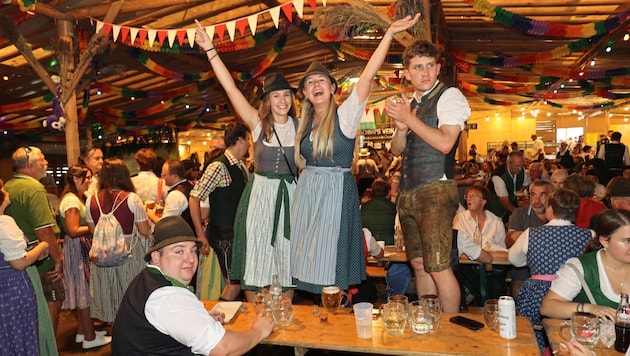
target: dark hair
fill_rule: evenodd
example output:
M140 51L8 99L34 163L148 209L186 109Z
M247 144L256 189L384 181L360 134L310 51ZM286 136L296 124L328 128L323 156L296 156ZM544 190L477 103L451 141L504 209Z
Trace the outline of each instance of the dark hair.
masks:
M424 40L418 40L405 48L403 55L404 67L408 69L410 64L411 59L418 57L429 57L434 58L437 62L439 59L439 55L437 47L432 43L428 41Z
M630 225L630 211L619 209L608 209L603 211L595 217L594 228L596 235L586 246L586 252L595 251L600 249L603 247L600 242L600 238L609 241L611 235L615 233L620 228L624 226Z
M234 124L228 126L225 131L225 135L224 139L227 147L231 147L235 145L239 138L247 139L248 128L242 124L238 123Z
M61 197L70 192L77 196L82 202L85 202L85 196L79 193L76 185L73 178L75 177L80 178L82 183L85 181L88 172L93 173L89 168L81 164L77 164L70 167L64 178L65 184L64 188L60 196Z
M622 136L623 135L619 132L613 132L610 138L613 141L620 141Z
M182 179L186 178L185 175L185 170L182 161L174 159L170 159L172 160L168 160L164 163L168 166L168 172L169 174L173 174Z
M135 159L141 171L153 171L157 163L157 156L153 150L149 148L143 148L138 150L135 155Z
M6 197L6 193L2 190L4 185L4 182L1 178L0 181L0 205L2 205Z
M129 170L126 164L123 160L116 158L105 159L99 178L99 190L103 190L105 195L104 198L103 205L112 206L114 198L112 190L114 189L118 189L129 192L135 192L134 186L131 180Z
M390 191L390 184L385 181L381 179L376 179L371 186L372 196L377 197L385 197Z
M552 192L549 197L548 204L553 210L553 217L570 221L574 223L576 218L576 214L580 204L580 200L578 194L574 191L562 188Z
M595 189L595 184L583 176L577 174L573 174L565 179L564 184L564 188L571 190L577 193L580 198L590 198L593 196Z
M274 136L273 132L274 124L274 120L271 108L271 102L270 95L264 95L259 106L259 110L258 111L260 119L262 130L264 134L264 141L270 142ZM290 121L292 117L296 117L295 101L293 92L290 88L289 90L291 97L291 104L288 114Z
M83 162L93 154L96 150L100 150L102 151L101 147L93 145L85 145L81 150L80 160Z

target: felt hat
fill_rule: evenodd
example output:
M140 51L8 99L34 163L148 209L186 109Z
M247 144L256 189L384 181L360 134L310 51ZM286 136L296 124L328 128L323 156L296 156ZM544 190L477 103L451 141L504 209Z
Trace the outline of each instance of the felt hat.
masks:
M361 157L366 157L370 156L370 153L368 149L366 148L361 148L359 155Z
M272 73L268 75L263 79L263 84L262 91L260 95L261 99L268 94L273 91L288 89L290 89L294 94L297 90L297 88L292 87L285 77L280 73Z
M169 216L161 218L155 225L153 234L154 238L154 243L148 252L145 256L145 261L149 262L151 259L151 253L169 245L181 242L188 241L196 242L198 248L203 244L198 240L192 229L184 219L180 216L176 215L177 216Z
M307 77L311 75L318 74L326 75L334 86L334 92L336 92L338 85L337 81L323 65L318 61L314 61L307 69L304 75L300 81L298 86L299 90L304 89L304 83Z
M607 197L630 197L630 181L623 179L616 179L608 185L607 190Z

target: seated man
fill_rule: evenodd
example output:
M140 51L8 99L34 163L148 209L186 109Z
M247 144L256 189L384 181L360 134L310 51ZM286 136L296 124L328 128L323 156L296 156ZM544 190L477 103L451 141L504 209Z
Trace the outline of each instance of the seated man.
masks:
M259 315L250 330L240 332L225 330L221 324L224 317L223 313L209 313L188 286L197 268L198 262L197 249L201 244L190 227L181 216L171 216L160 219L155 226L154 234L155 242L144 258L149 264L130 284L121 303L113 328L112 355L170 355L197 354L206 355L243 354L249 350L270 334L273 329L273 322L270 318Z

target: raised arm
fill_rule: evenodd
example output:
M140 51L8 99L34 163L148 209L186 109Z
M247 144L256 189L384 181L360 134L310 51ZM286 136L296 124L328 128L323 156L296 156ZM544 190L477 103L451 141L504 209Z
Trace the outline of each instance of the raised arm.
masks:
M234 80L229 71L220 57L211 40L203 27L198 20L194 20L197 25L195 37L195 41L205 53L219 82L227 93L229 99L237 113L251 130L254 130L259 118L257 109L252 106L235 84Z
M355 90L357 91L359 102L364 102L368 97L370 93L374 77L384 61L392 41L394 34L407 29L414 25L421 14L416 14L415 17L408 16L402 19L397 20L392 23L384 35L381 41L369 60L356 85Z

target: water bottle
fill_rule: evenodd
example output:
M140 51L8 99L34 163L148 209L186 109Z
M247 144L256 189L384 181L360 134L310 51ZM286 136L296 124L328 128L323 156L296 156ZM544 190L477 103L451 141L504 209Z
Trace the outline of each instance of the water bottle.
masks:
M616 338L615 343L615 350L621 352L626 352L630 343L630 308L629 295L624 293L625 294L621 294L621 298L619 306L616 312L615 329Z
M272 283L270 287L269 292L271 296L272 301L274 300L281 299L282 297L282 288L278 280L278 276L277 275L273 275L272 279Z

